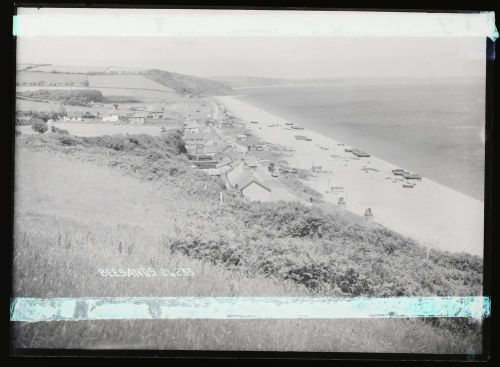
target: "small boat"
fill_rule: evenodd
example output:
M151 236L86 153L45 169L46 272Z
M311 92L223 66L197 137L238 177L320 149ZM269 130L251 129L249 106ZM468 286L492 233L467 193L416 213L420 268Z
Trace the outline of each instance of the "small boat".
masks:
M294 124L290 122L285 122L285 126L286 125L290 126Z
M372 155L368 153L357 149L354 149L350 151L352 152L352 153L358 157L369 157Z
M302 135L295 135L295 139L298 140L300 140L311 141L312 139Z
M392 172L394 175L403 175L404 172L406 172L402 169L393 169Z
M350 148L345 148L344 151L347 152L352 152L352 149Z
M406 182L402 184L403 188L411 188L415 187L415 184L414 183Z
M258 121L250 121L250 123L254 124L258 124Z
M421 180L422 178L422 176L421 175L417 173L412 173L406 172L402 174L405 179L412 179Z

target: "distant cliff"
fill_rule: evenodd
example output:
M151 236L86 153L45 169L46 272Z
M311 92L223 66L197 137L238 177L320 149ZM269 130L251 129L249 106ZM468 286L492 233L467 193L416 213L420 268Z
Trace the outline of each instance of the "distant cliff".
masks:
M190 95L198 97L221 95L228 95L234 93L231 87L225 83L205 78L175 73L157 69L152 69L144 72L142 75L156 82L173 89L178 93L184 95Z
M289 86L312 85L329 85L341 82L344 79L286 79L272 78L262 77L223 77L216 77L212 78L215 79L234 88L260 87L271 86Z

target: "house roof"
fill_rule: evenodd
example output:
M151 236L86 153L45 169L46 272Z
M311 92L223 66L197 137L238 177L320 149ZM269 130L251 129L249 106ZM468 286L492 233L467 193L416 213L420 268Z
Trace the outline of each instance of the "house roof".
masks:
M135 113L133 114L129 117L136 118L146 118L147 115L143 113Z
M206 145L202 147L202 152L206 154L218 154L220 150L220 147L216 145Z
M257 159L253 156L249 155L251 156L245 156L243 159L249 167L257 167L258 163Z
M229 156L225 156L217 163L216 167L219 168L229 165L233 162L231 158Z
M70 111L66 113L66 116L71 117L82 117L84 113L84 112L76 110L72 110L74 111Z
M227 173L227 178L231 186L234 186L238 179L238 177L242 176L245 171L244 163L240 160L241 161L236 161L232 163L232 167L230 171L228 172Z
M206 133L198 133L186 132L183 137L183 140L206 140L211 139L213 138L212 134Z
M266 185L263 182L253 171L248 170L243 161L239 161L232 170L227 173L227 177L231 186L236 187L240 190L242 190L248 186L252 183L255 183L261 186L266 190L271 191L271 189Z
M238 180L238 181L234 186L238 185L238 190L243 190L251 184L253 183L257 184L265 189L270 192L271 190L268 186L263 183L253 172L245 172L245 174L241 176Z

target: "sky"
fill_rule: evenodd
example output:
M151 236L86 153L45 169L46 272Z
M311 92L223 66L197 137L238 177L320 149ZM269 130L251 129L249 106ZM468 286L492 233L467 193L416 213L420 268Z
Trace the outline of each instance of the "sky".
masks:
M124 12L106 9L19 9L17 24L17 59L19 63L46 63L59 65L114 66L166 69L170 71L207 77L228 76L256 76L282 78L390 77L411 77L424 78L447 77L484 77L486 34L489 30L484 27L485 14L451 14L328 12L157 10L140 11L128 10Z

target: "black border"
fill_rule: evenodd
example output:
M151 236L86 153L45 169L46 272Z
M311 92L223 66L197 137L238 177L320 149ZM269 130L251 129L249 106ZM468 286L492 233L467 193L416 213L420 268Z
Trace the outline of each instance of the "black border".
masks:
M160 4L149 1L143 2L123 1L78 1L74 3L64 2L19 2L12 4L11 12L2 23L8 30L9 42L12 47L10 58L5 59L10 62L11 78L8 110L13 122L15 114L15 73L16 69L15 50L16 39L12 35L12 15L17 13L16 7L63 7L67 8L80 7L103 8L149 8L223 9L302 10L393 11L419 12L474 13L478 11L493 11L498 9L496 2L487 0L469 1L440 1L446 5L438 5L438 1L407 1L398 3L394 6L382 1L364 3L360 1L337 1L326 4L318 4L313 1L307 3L294 1L283 2L277 1L248 1L243 4L234 5L225 1L213 1L208 4L197 1L185 1L181 3ZM425 362L434 361L487 361L491 363L496 359L494 352L496 338L493 332L494 317L490 317L484 321L483 342L482 354L473 356L461 355L370 353L294 352L249 352L180 350L174 351L138 350L16 349L11 346L10 333L7 337L10 356L26 358L44 356L58 357L64 356L71 360L75 357L150 357L232 359L236 358L269 359L334 360L382 361L386 364L390 364L396 360ZM493 169L499 163L493 157L499 157L494 126L494 116L498 116L498 104L495 104L494 88L496 84L495 62L496 42L486 39L487 46L486 123L485 208L484 294L492 298L492 315L496 315L496 305L493 300L494 288L498 283L493 281L493 265L497 250L494 244L498 243L494 215L498 197L494 195L494 190L498 185L497 169ZM5 221L9 224L8 230L1 232L9 246L3 247L10 252L4 259L8 262L4 268L9 270L7 275L12 286L13 191L14 187L14 124L4 124L7 128L6 134L2 136L10 144L2 144L3 152L2 158L7 158L9 179L2 182L6 187L8 206L9 210ZM7 319L10 330L10 307ZM8 302L10 306L10 294L12 290L9 286Z

